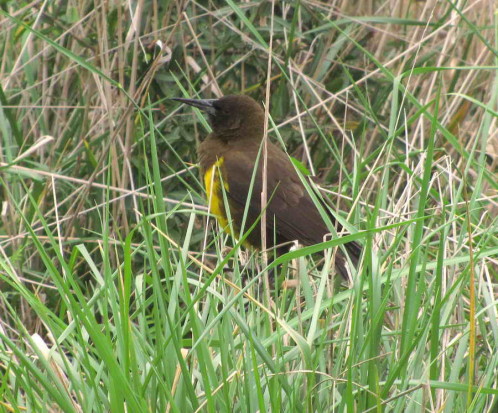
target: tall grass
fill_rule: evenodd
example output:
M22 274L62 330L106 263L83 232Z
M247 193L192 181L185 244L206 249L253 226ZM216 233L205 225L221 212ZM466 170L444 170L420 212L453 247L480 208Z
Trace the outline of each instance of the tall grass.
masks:
M498 26L494 1L369 1L225 2L167 1L103 2L50 0L45 2L3 1L0 17L0 194L0 412L21 412L270 411L303 412L494 412L498 407L498 224L498 133ZM180 107L166 98L245 93L264 103L269 89L269 136L316 176L322 194L330 199L352 235L286 253L265 269L260 252L243 248L243 242L221 232L208 212L196 165L195 146L210 130L202 115ZM361 264L348 282L336 278L330 262L339 245L353 238L365 246ZM274 286L264 282L268 269L275 274ZM325 263L312 253L325 249Z

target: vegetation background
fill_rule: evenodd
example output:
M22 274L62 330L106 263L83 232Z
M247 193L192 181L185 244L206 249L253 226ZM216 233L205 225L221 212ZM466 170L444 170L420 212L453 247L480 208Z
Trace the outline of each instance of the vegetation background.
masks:
M0 412L266 412L498 412L498 244L497 240L498 88L498 18L496 1L488 0L193 1L2 0L0 15ZM269 89L270 139L280 143L315 176L338 214L350 223L351 236L365 246L362 264L350 281L337 280L330 268L331 253L344 239L315 246L328 251L325 264L318 264L310 249L293 250L278 261L276 287L271 290L257 251L248 251L219 231L207 211L196 167L195 143L208 133L204 117L167 99L184 96L209 98L232 93L245 93L264 103Z

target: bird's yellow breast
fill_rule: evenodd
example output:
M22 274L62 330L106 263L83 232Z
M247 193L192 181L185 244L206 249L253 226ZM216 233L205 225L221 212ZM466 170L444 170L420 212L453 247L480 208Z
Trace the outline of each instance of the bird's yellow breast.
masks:
M221 186L222 181L225 191L229 190L228 183L221 173L223 165L224 159L222 156L204 173L204 182L207 194L209 211L218 218L217 219L222 228L229 232L227 215L226 214Z

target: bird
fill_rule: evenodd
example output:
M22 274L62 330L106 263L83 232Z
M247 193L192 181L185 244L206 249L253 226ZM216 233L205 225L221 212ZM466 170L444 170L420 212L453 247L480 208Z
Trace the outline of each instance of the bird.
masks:
M197 148L198 159L207 195L209 212L217 218L221 228L230 233L232 229L236 238L240 237L240 231L245 217L244 232L260 219L262 213L261 202L263 163L263 155L260 150L264 133L265 114L261 105L248 95L227 95L217 99L172 98L172 100L197 108L207 113L212 130ZM277 256L287 251L294 241L306 246L320 243L331 232L303 183L288 155L279 147L267 140L267 188L268 200L266 206L266 247L275 249ZM244 241L256 249L261 249L261 225L257 223ZM344 245L352 263L356 266L361 254L361 245L354 241ZM347 262L343 252L339 251L335 259L336 271L344 277L348 279ZM339 234L343 228L329 212L329 217Z

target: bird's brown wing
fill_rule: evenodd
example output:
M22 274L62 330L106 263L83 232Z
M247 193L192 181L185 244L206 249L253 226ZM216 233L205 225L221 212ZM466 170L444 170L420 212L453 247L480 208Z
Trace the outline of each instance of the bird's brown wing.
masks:
M329 231L318 210L302 183L287 155L274 145L268 145L268 172L267 176L268 196L267 217L268 237L276 236L276 243L298 240L303 244L309 245L322 242L324 237ZM238 225L241 222L247 200L257 152L246 149L246 151L235 151L226 154L224 162L225 171L229 189L228 196L232 217ZM252 189L251 201L248 207L245 229L249 228L261 213L262 161L260 161ZM259 244L250 241L260 236L259 229L255 228L256 234L249 241L253 244Z
M267 247L297 240L302 244L311 245L322 242L326 234L330 233L316 206L301 181L287 155L274 145L268 145L268 168L267 181L269 202L267 206ZM251 180L253 173L257 150L246 147L244 151L239 151L226 154L224 162L225 174L228 184L228 198L232 218L239 230L243 218L249 193ZM262 161L260 161L251 192L251 200L248 205L244 231L248 230L261 214ZM352 262L356 267L361 255L361 246L356 242L348 242L345 247ZM259 222L246 239L252 246L261 247L261 235ZM349 277L346 267L346 259L340 250L335 262L337 270L345 278ZM328 216L338 232L343 229L330 213ZM327 207L323 205L326 212Z

